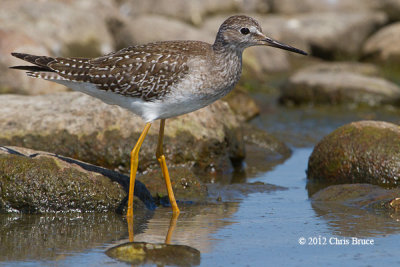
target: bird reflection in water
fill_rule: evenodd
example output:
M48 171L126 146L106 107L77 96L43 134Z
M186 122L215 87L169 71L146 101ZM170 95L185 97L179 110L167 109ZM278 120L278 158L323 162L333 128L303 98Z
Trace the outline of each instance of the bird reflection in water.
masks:
M200 264L200 251L194 248L184 245L170 244L173 233L176 226L179 214L175 213L172 213L168 230L164 243L134 242L134 226L133 217L127 215L127 222L129 237L129 242L118 245L107 250L106 253L109 257L122 261L137 265L142 264L170 265L181 266L194 266Z

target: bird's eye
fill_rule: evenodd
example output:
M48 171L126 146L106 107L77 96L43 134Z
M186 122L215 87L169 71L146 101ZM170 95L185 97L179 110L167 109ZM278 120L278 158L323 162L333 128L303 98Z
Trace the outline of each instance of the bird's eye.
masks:
M250 31L248 28L241 28L240 32L244 35L246 35L251 32Z

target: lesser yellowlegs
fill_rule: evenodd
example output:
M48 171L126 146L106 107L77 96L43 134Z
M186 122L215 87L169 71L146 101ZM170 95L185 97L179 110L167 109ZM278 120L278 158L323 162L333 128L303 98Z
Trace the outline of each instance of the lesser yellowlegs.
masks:
M128 217L133 216L133 197L134 185L138 164L139 151L153 121L160 119L160 126L158 143L156 155L161 167L166 184L170 202L174 213L179 213L172 188L163 150L163 139L165 119L194 111L208 105L224 96L231 91L240 78L242 66L242 53L245 48L260 45L272 46L305 55L304 51L279 42L264 35L258 22L250 17L241 15L230 17L222 22L213 45L199 41L172 41L158 42L141 45L135 45L101 57L91 59L87 58L72 58L37 56L20 53L11 53L14 56L34 64L34 66L14 66L15 69L28 70L27 74L32 77L53 81L98 98L109 104L119 105L142 117L146 124L144 129L131 153L130 184L128 203Z

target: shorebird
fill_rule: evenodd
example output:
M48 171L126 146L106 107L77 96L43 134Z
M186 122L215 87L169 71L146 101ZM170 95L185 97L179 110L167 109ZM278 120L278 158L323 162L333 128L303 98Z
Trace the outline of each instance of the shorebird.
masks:
M163 150L163 138L166 119L188 113L204 107L223 97L233 89L241 75L243 50L248 47L261 45L274 47L305 55L308 53L277 41L263 34L260 24L253 18L242 15L230 16L223 22L219 29L213 44L197 41L169 41L157 42L141 45L134 45L98 58L73 58L38 56L21 53L12 53L13 56L34 64L30 66L13 66L14 69L26 70L28 76L47 80L62 84L74 90L79 91L100 99L106 103L120 106L127 109L140 116L146 123L145 127L131 153L130 170L130 181L127 216L133 217L133 201L134 185L139 159L139 150L153 122L160 119L159 135L156 156L161 166L163 176L165 180L170 202L174 214L180 214L173 192Z

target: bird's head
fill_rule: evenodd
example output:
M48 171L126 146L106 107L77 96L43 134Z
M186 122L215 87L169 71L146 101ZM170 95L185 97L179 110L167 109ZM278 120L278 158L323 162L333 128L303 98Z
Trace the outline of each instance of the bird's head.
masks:
M216 38L215 45L221 45L240 50L242 50L248 47L255 46L264 45L278 48L305 55L307 55L307 53L301 50L277 41L269 37L262 33L262 29L258 22L254 19L250 17L242 15L235 15L237 16L232 16L225 20L220 27Z

